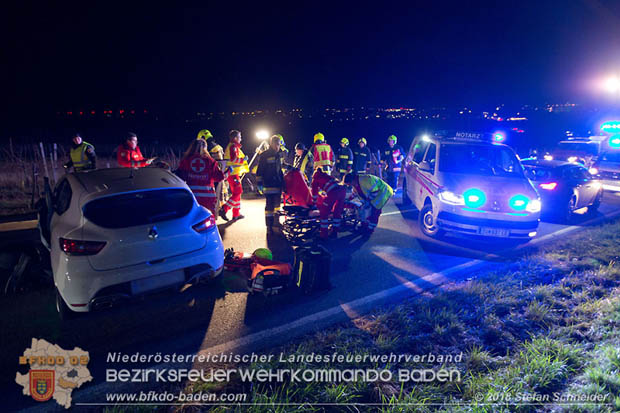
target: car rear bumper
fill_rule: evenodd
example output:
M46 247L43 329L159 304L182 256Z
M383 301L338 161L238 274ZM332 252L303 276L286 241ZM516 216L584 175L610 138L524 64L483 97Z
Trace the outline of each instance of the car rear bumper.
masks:
M166 259L156 264L143 264L107 271L94 271L85 257L71 257L67 260L61 260L56 270L55 281L56 287L67 304L73 311L82 312L109 306L117 302L161 290L186 284L192 284L204 279L214 278L223 271L224 250L219 233L216 231L209 235L209 240L202 249L186 254Z
M528 239L533 238L536 234L539 223L539 219L531 220L530 216L528 220L507 220L489 219L478 217L466 216L449 212L443 211L438 214L437 223L443 230L476 236L480 236L494 238L521 239Z

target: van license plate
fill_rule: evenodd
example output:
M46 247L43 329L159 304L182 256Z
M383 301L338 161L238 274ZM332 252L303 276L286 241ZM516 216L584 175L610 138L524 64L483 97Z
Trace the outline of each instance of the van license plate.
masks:
M132 294L140 294L149 291L183 282L185 279L183 269L157 275L150 277L137 280L131 281L131 288Z
M481 229L480 227L480 235L486 236L501 237L508 237L510 233L508 229L482 227Z

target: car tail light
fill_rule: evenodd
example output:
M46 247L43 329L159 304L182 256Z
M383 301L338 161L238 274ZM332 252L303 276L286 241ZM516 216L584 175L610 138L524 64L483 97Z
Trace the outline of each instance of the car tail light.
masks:
M60 238L59 241L61 250L67 254L73 256L79 256L94 255L100 252L106 244L106 242L94 241L71 240L71 239Z
M545 183L539 184L539 186L541 189L550 190L554 190L557 186L557 182L551 182L549 183Z
M214 216L213 215L209 215L205 220L200 222L192 227L196 232L200 233L211 230L212 229L217 226L216 225L216 220Z

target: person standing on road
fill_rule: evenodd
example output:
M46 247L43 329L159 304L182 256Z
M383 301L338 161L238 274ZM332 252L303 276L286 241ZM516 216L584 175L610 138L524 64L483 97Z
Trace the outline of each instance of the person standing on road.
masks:
M405 152L401 146L397 144L397 137L391 134L388 138L388 147L384 151L382 159L382 163L387 173L387 183L395 190L397 190L399 177L402 169L402 164Z
M335 171L336 169L338 179L342 180L347 173L351 172L353 165L353 153L349 147L349 142L348 138L342 138L340 142L340 147L338 150Z
M346 187L339 184L337 180L321 170L317 168L314 173L311 186L313 199L313 203L318 207L320 215L320 239L327 239L329 235L329 216L331 213L333 218L332 225L332 236L337 236L337 233L340 229L346 194Z
M383 207L394 194L393 189L384 181L374 175L364 174L356 175L350 174L345 177L345 184L351 186L362 200L364 200L367 205L371 209L370 214L362 223L361 231L370 234L374 231L377 226Z
M313 162L314 164L312 153L307 149L303 143L300 142L295 145L295 156L293 162L293 168L299 170L307 181L309 183L312 176L313 170Z
M192 142L182 157L177 174L184 179L194 194L198 203L206 208L215 216L216 214L217 198L215 185L224 180L227 175L219 167L217 161L212 158L209 154L206 141L202 139L197 139Z
M268 233L272 235L275 222L275 218L276 214L279 210L284 183L284 178L282 170L282 163L280 142L280 138L277 134L270 138L270 145L268 149L260 155L257 171L257 179L258 185L262 187L262 191L266 197L265 212L265 221Z
M314 135L314 144L312 148L312 152L314 160L314 170L319 169L319 168L329 175L332 170L334 162L334 153L330 145L325 142L325 138L322 133L318 133Z
M226 214L231 208L233 211L233 220L241 219L245 217L240 213L241 203L241 196L243 192L241 181L243 175L249 171L248 164L248 158L243 152L241 148L242 137L240 132L236 130L232 130L229 134L230 141L224 153L224 158L227 162L227 166L231 166L232 170L227 179L230 188L231 196L219 211L219 216L226 221L230 221Z
M122 144L117 149L117 161L120 167L137 168L141 168L150 165L156 158L145 159L138 146L138 140L136 134L130 131Z
M353 172L356 174L362 174L367 173L371 165L371 153L367 145L366 139L362 137L358 141L358 147L353 150L354 159L353 166Z
M64 164L64 168L67 169L73 168L75 172L80 172L80 171L96 169L96 155L94 146L84 141L79 134L75 134L72 139L72 144L70 152L70 160Z

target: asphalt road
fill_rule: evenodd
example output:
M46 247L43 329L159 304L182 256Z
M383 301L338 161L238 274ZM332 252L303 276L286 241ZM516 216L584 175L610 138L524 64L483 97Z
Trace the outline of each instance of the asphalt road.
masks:
M24 350L32 337L44 338L65 348L79 347L92 353L89 367L95 381L73 392L74 403L103 402L103 392L118 388L105 382L106 354L113 351L155 353L205 353L262 351L267 347L283 343L302 333L320 329L335 322L345 321L381 304L396 302L400 299L447 282L473 277L481 266L517 259L527 248L534 248L555 236L566 236L584 226L620 214L620 196L607 195L597 216L584 215L572 226L542 222L536 239L529 244L519 246L457 238L435 241L424 237L417 227L417 211L400 206L400 199L395 198L384 209L378 228L369 239L345 232L336 240L329 240L328 247L332 254L332 290L307 297L291 292L267 299L247 294L244 277L235 273L225 273L217 280L209 284L192 287L181 293L164 293L133 304L92 315L83 319L56 325L41 335L35 327L15 336ZM293 249L279 233L268 237L265 231L263 213L264 199L249 199L242 202L242 209L245 219L232 223L218 222L225 246L246 252L266 246L272 250L276 259L292 262ZM15 373L8 370L8 381L2 380L0 391L9 408L44 407L21 395L21 389L12 382ZM45 295L38 303L42 311L52 310L53 300ZM15 237L16 233L4 233L4 238ZM47 409L58 405L45 403Z

